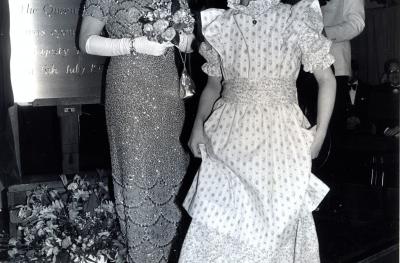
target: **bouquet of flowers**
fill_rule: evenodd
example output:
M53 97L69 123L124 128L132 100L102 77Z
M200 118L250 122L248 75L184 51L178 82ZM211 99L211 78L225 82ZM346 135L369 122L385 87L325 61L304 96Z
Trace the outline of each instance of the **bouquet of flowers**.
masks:
M49 189L45 186L40 186L28 195L26 205L18 206L19 211L18 216L22 222L18 229L18 237L10 239L8 252L11 262L86 262L106 263L111 262L125 262L126 249L121 236L114 205L110 199L107 186L100 182L92 184L77 175L72 182L68 183L66 177L62 176L63 183L65 187L64 192Z
M193 32L194 28L194 24L195 20L190 13L190 10L183 8L178 10L172 14L171 7L172 3L169 1L158 0L154 0L148 7L147 5L147 10L139 20L143 23L143 31L144 35L148 37L149 40L156 41L160 43L167 42L169 41L176 45L179 43L179 33L182 32L189 34Z

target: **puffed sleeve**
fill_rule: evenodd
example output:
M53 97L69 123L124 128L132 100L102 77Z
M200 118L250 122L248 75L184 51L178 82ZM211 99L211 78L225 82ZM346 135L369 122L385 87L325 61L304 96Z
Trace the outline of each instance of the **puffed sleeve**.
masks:
M223 41L221 37L222 27L223 27L221 22L224 16L225 10L221 9L211 8L200 12L201 16L202 32L208 44L211 45L213 50L214 50L223 58L225 54L224 52L225 46Z
M334 57L329 53L332 42L322 35L323 25L322 14L318 0L303 0L294 6L294 14L296 18L293 25L296 30L298 35L297 42L301 52L301 59L305 71L312 73L317 69L324 69L330 67L334 62Z
M109 10L112 2L112 0L86 0L84 7L83 14L81 15L86 16L90 16L100 20L101 21L106 22L108 18L109 14Z
M206 42L202 42L199 49L199 53L206 59L206 63L202 65L202 70L208 75L217 77L222 76L221 65L220 57L219 57L218 53L210 44Z

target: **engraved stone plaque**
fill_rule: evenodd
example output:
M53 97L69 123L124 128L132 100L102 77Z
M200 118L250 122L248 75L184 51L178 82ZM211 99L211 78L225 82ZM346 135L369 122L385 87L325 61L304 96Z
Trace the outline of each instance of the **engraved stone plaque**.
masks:
M15 102L22 104L26 103L36 105L100 103L102 78L106 58L82 54L77 48L78 26L82 9L82 0L9 0L10 18L11 62L11 79Z

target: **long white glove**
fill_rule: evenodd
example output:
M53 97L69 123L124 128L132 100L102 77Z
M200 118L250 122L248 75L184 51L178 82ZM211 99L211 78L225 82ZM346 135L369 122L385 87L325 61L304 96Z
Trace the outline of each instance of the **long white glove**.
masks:
M96 35L91 35L87 40L85 46L86 53L94 55L105 56L111 56L130 55L130 38L114 39L108 38Z
M94 55L105 56L114 56L127 55L131 54L131 40L133 45L134 51L140 53L149 55L158 56L162 55L166 52L167 48L173 46L171 43L163 43L161 44L153 41L149 41L146 36L137 37L132 40L128 38L114 39L104 37L96 35L91 35L87 40L85 45L86 53Z

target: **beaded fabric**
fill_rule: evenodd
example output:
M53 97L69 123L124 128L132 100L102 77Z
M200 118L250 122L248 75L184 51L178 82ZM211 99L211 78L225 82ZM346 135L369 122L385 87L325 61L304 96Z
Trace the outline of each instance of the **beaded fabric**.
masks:
M188 157L181 146L179 139L184 119L184 104L179 95L179 83L178 74L175 64L174 50L170 48L165 55L157 57L140 54L129 56L112 57L109 64L106 77L105 108L111 154L113 183L116 207L122 231L128 250L127 263L152 263L167 262L172 244L181 215L179 209L175 203L175 197L186 170ZM150 0L127 1L121 0L87 0L83 15L93 17L104 22L108 35L113 38L141 36L143 27L138 21L140 13ZM188 7L184 0L180 4Z
M154 1L152 0L87 0L84 7L83 16L92 16L106 23L105 27L107 32L111 38L136 37L142 35L142 25L138 20L143 15L143 11L147 10L146 8ZM175 10L180 8L189 8L186 0L162 0L166 2L172 2L171 10Z

